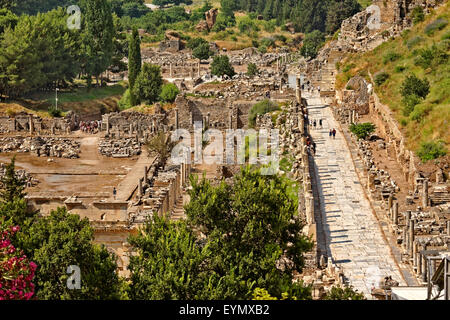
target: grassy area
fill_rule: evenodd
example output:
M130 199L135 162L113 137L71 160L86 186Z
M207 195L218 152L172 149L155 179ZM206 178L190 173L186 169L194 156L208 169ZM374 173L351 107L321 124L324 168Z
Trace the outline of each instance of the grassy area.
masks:
M372 0L358 0L359 4L363 7L361 8L366 8L372 4Z
M66 91L62 90L58 92L58 104L62 105L66 103L79 102L83 102L92 100L103 99L114 96L122 95L126 89L124 85L120 84L112 86L97 88L92 88L90 91L86 88L82 88L74 89ZM51 105L55 105L55 92L51 92L53 93L37 94L30 97L35 100L45 100Z
M403 32L401 36L389 40L373 50L364 54L353 54L346 57L339 65L340 72L338 75L336 84L339 89L344 88L348 80L355 75L361 75L370 81L369 72L376 80L375 91L383 103L389 106L393 111L407 138L407 146L412 150L418 151L421 144L441 140L446 144L445 148L449 151L450 141L450 67L449 59L450 53L450 4L448 3L426 17L424 21ZM430 84L430 93L413 108L413 112L405 112L406 105L401 92L402 83L411 73L422 79L426 78ZM437 49L433 50L433 44Z

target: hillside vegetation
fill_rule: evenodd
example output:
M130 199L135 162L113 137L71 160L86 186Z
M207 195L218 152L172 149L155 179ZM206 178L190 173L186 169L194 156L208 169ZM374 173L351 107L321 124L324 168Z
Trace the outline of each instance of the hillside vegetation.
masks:
M346 57L338 66L340 70L337 80L337 87L343 89L350 78L359 74L369 80L374 79L375 91L383 103L389 106L394 113L407 139L407 146L419 154L428 148L437 148L441 150L436 155L443 155L445 150L448 152L450 144L450 65L449 61L450 47L450 8L448 3L425 17L418 12L413 18L415 25L409 30L403 31L401 36L393 38L371 51L363 54L352 54Z

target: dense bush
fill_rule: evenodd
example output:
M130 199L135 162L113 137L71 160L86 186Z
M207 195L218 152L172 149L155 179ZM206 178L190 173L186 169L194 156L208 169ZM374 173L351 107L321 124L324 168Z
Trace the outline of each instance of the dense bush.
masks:
M430 90L430 86L429 81L425 78L422 80L413 74L410 75L404 80L401 87L401 93L404 98L409 97L407 96L415 95L422 98L425 98L428 94Z
M258 74L259 72L258 68L257 68L256 64L253 63L249 63L247 67L247 73L245 73L249 76L254 76Z
M424 162L438 158L446 155L445 144L441 141L432 141L428 142L423 142L420 146L419 151L418 149L417 154L422 161Z
M305 57L315 58L317 55L318 51L323 44L325 40L325 35L321 32L317 30L313 31L313 32L306 34L300 53Z
M180 91L176 85L172 83L168 83L168 84L163 85L160 96L161 100L165 102L174 102L177 96L180 92Z
M211 55L212 57L213 53L210 49L210 47L209 43L203 43L193 49L192 53L193 57L194 57L200 60L207 60Z
M150 104L155 102L158 100L161 93L161 89L163 82L161 74L160 66L144 63L142 69L136 80L135 85L133 89L133 93L138 102L145 102Z
M414 8L411 15L412 19L414 25L423 21L424 21L425 17L422 7L419 6Z
M381 72L377 74L376 73L374 80L376 84L376 85L380 86L381 85L389 78L389 74L385 72Z
M369 135L375 131L375 125L372 123L363 123L359 124L352 124L350 127L350 131L355 134L358 138L359 139L366 139Z
M445 51L440 48L435 44L429 48L425 48L418 51L418 56L415 58L414 63L419 66L420 66L424 69L430 68L430 67L446 63L448 59L448 55Z
M390 62L393 62L401 58L401 55L397 53L393 52L389 52L383 56L383 63L386 64Z
M127 89L118 103L118 106L120 110L124 110L132 107L130 89Z
M397 74L398 73L402 72L406 70L406 67L402 65L399 65L395 67L394 70Z
M62 115L62 111L60 109L56 109L56 107L49 107L48 111L49 115L51 115L53 117L61 117Z
M405 116L409 116L414 110L416 105L422 102L421 98L414 94L410 94L412 95L405 96L402 101L404 105L403 111L403 115Z
M249 115L249 125L253 127L256 123L256 119L257 115L262 115L269 112L275 111L280 109L277 104L267 99L262 101L255 104L251 109Z
M227 75L230 77L234 76L235 74L234 68L232 66L229 60L229 57L225 55L219 55L214 57L213 61L211 64L211 72L213 75L220 76Z

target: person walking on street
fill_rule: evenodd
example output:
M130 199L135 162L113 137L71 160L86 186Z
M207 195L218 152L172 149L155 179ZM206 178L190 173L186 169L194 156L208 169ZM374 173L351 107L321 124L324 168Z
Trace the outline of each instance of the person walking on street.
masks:
M319 119L319 123L321 130L323 128L322 119Z
M114 200L116 200L117 191L115 187L114 186L113 192Z
M313 140L312 144L312 148L313 154L315 157L316 151L316 144Z
M316 120L314 120L313 125L314 129L316 129L316 123L317 125Z
M332 129L330 129L329 134L330 139L331 138L333 133L332 134Z
M336 131L333 127L332 135L333 133L333 139L335 139Z

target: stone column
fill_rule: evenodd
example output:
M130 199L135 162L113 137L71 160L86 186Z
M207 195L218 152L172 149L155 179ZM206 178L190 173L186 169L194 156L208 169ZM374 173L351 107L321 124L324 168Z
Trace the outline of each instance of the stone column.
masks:
M393 211L393 223L396 225L398 225L398 205L399 207L398 201L396 201L394 202Z
M109 115L107 115L106 118L106 131L108 135L110 132L109 119Z
M148 179L147 172L148 172L148 168L146 165L144 168L144 183L147 183Z
M416 273L416 274L420 276L422 273L422 254L418 251L417 255L416 268L417 266ZM419 251L419 247L418 245L418 249Z
M407 248L407 226L405 226L402 231L402 248L406 250L407 250L408 246Z
M175 128L176 130L179 129L179 119L178 108L175 108Z
M194 68L191 64L190 73L190 78L193 79L194 75L193 77L194 73Z
M413 267L416 268L417 268L417 260L418 250L418 246L417 242L414 241L413 244L413 256L412 254L413 262Z
M138 186L139 196L143 196L143 180L144 179L140 178L138 183L140 184Z
M282 79L280 79L279 88L280 93L284 93L283 92L282 86L283 87Z
M301 97L302 99L301 92L301 81L300 77L297 77L296 80L296 96L297 102L301 104Z
M210 112L208 112L206 118L206 127L209 128L210 124Z
M428 180L425 179L423 182L422 202L422 207L425 208L428 206Z
M231 109L230 108L229 121L229 129L233 129L233 118Z
M414 242L414 234L415 220L412 219L413 220L410 220L409 238L409 252L410 256L413 256Z
M170 69L169 68L170 71L170 78L174 77L173 76L173 66L171 62L169 67Z
M355 110L352 110L352 119L351 123L355 123Z
M391 211L393 203L393 197L392 193L391 193L388 198L388 211L390 217L391 215Z
M450 220L448 221L447 222L447 235L450 236Z
M33 134L34 132L34 126L33 117L31 114L29 117L29 124L30 134Z
M427 282L427 272L428 268L427 263L427 259L424 253L422 256L422 271L421 269L422 273L422 280L423 282ZM424 246L424 250L426 250L426 246Z
M197 65L198 71L198 72L197 76L200 77L201 76L200 73L200 63L199 61Z

